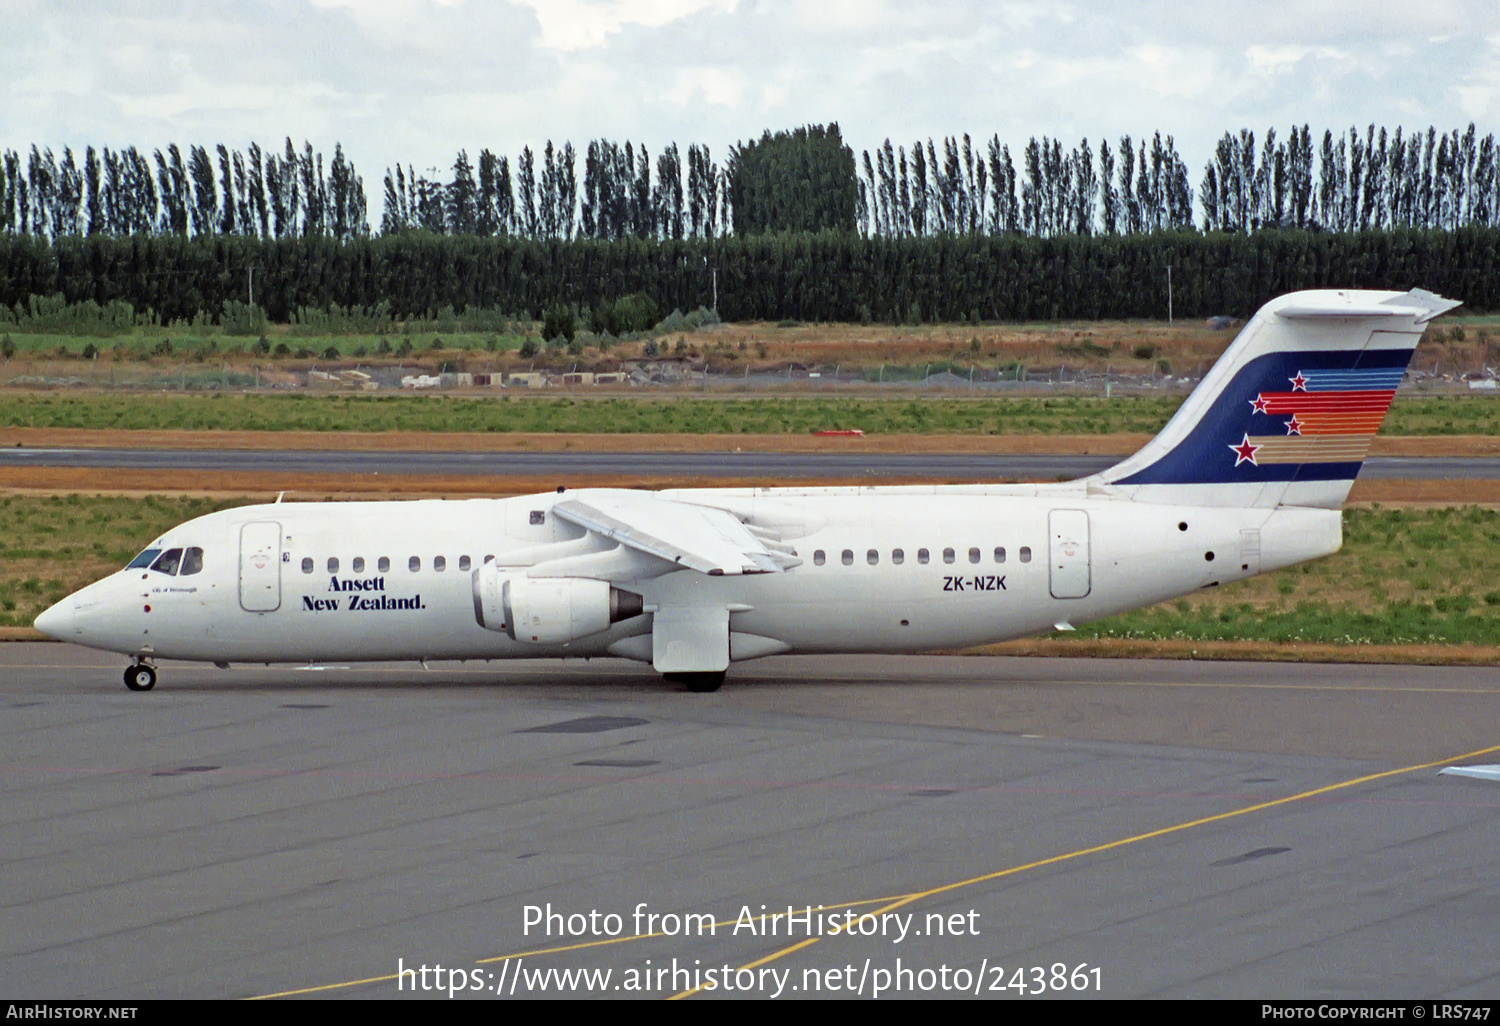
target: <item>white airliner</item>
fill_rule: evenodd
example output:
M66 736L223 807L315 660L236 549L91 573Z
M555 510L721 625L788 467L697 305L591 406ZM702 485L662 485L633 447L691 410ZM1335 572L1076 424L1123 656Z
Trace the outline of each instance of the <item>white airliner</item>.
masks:
M1333 553L1341 547L1341 508L1427 321L1460 304L1417 291L1308 291L1280 297L1260 310L1158 436L1134 456L1092 477L1055 484L639 491L588 488L503 500L261 504L213 513L167 531L124 569L46 609L35 625L53 638L133 656L124 681L134 691L154 687L158 659L267 663L615 656L639 660L697 692L717 689L730 663L778 653L907 653L968 647L1080 624Z

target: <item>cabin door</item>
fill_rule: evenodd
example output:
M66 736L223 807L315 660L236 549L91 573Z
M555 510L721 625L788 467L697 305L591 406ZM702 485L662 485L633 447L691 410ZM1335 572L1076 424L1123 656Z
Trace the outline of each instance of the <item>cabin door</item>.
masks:
M270 612L279 608L281 601L280 573L281 565L281 528L278 522L253 522L244 525L241 533L239 587L240 604L245 611Z
M1071 599L1087 597L1091 589L1090 548L1090 526L1087 512L1078 510L1052 510L1049 516L1049 535L1050 593L1056 599Z

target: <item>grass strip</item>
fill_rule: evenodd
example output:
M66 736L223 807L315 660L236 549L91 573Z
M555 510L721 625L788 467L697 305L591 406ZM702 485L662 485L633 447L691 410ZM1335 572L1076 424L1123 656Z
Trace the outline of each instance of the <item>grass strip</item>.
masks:
M1156 432L1180 405L1181 397L1137 397L871 398L657 398L593 397L586 398L414 396L283 395L214 393L204 394L28 393L0 393L0 423L13 427L101 430L195 430L341 432L415 431L420 432L669 434L807 434L814 431L859 428L870 434L994 435L1029 434L1101 435ZM1395 401L1381 433L1395 436L1500 435L1500 401L1494 398L1403 396Z

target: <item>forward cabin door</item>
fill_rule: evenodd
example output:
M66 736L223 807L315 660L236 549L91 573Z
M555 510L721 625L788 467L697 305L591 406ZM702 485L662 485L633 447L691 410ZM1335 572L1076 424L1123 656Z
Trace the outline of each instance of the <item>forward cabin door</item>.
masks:
M276 522L254 522L243 525L241 533L239 588L240 604L245 611L268 612L278 609L281 601L280 574L281 526Z
M1050 593L1056 599L1070 599L1087 597L1091 590L1090 545L1090 526L1087 512L1078 510L1052 510L1049 515L1049 536Z

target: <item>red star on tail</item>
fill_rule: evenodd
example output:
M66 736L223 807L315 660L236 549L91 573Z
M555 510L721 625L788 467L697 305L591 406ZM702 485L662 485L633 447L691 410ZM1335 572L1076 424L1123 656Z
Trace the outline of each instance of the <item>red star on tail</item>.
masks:
M1297 418L1294 413L1292 418L1286 422L1287 435L1301 435L1302 424Z
M1249 442L1247 433L1240 445L1231 445L1227 446L1236 454L1236 467L1245 462L1249 462L1253 465L1259 466L1255 459L1255 454L1261 446L1255 445Z
M1289 379L1292 385L1292 391L1307 391L1306 386L1306 380L1301 371L1299 370L1296 376Z
M1268 414L1268 401L1264 399L1263 394L1258 394L1250 403L1252 406L1252 413Z

